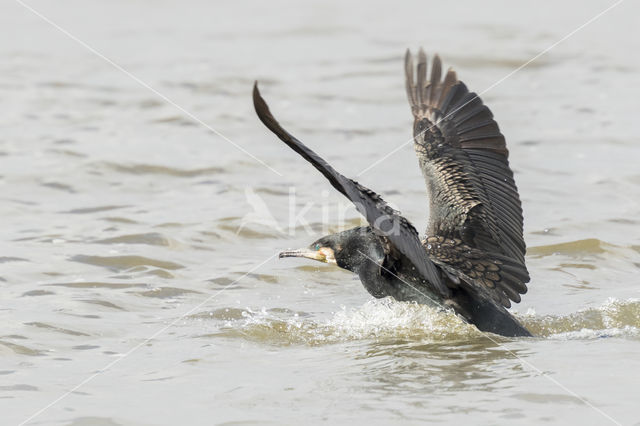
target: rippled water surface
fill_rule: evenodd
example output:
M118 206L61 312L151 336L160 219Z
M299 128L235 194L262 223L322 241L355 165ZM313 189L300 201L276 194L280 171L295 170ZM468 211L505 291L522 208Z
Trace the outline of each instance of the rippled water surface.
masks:
M564 2L554 9L534 2L379 3L189 2L66 1L53 3L37 0L27 4L82 42L74 40L16 1L0 6L5 37L0 38L0 324L0 410L3 424L102 425L198 424L482 424L639 424L640 334L640 164L638 3L626 0L511 76L515 69L610 6L614 1ZM411 137L411 119L403 88L402 57L407 46L440 53L472 90L482 92L506 135L525 213L531 290L513 310L537 338L511 339L482 334L453 316L423 306L371 299L354 275L336 268L298 259L276 260L277 250L305 246L327 230L358 224L357 216L316 172L265 130L253 113L249 92L256 78L280 121L339 169L379 192L423 230L428 212L422 179L410 143L362 174L361 172Z

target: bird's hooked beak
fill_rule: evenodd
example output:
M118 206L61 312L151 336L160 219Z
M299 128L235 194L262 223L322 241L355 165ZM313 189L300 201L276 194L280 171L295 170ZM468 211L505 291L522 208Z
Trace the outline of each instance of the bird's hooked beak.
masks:
M325 247L321 247L317 250L306 248L297 250L289 251L284 251L279 254L279 258L290 257L302 257L326 263L332 264L336 264L335 254L332 248Z

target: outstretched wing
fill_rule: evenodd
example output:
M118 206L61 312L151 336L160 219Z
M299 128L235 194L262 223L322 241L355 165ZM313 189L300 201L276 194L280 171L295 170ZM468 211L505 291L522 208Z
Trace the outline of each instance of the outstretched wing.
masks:
M256 82L253 92L254 107L259 118L269 129L291 148L309 162L328 179L332 186L352 201L358 210L367 220L374 229L389 240L393 246L413 263L424 278L438 291L445 297L450 292L443 282L436 266L430 261L415 229L411 223L396 211L387 205L378 194L339 173L323 159L292 135L282 128L270 112L268 106L260 94Z
M508 152L504 138L489 109L475 93L469 91L463 82L459 81L454 70L448 70L442 79L441 59L436 55L433 60L429 79L427 79L427 59L424 51L420 48L417 67L417 79L415 81L412 55L407 51L405 65L407 94L414 118L414 145L430 195L430 217L427 235L460 240L470 247L510 258L519 268L517 281L506 285L510 288L504 293L516 302L520 300L509 289L524 294L529 279L524 260L526 248L523 236L523 220L520 200L508 161Z

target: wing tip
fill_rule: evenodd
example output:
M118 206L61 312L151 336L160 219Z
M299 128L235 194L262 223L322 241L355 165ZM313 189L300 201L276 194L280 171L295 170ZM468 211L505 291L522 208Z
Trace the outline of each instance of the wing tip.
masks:
M254 82L252 94L253 101L254 107L259 117L261 115L261 111L266 107L266 108L268 112L268 107L265 101L262 97L258 86L258 80L255 80Z
M409 101L413 115L417 118L423 116L431 108L438 108L444 97L451 87L458 82L457 75L451 66L444 75L444 80L443 77L441 56L437 53L434 54L429 68L428 57L423 47L419 47L417 55L414 58L409 47L405 53L405 71L406 85ZM414 67L414 59L417 61Z
M259 89L258 85L258 81L256 80L253 87L253 100L254 108L258 117L263 124L269 129L282 139L285 132L271 113L268 105L262 96Z
M252 92L252 96L254 107L259 116L260 114L258 110L260 106L261 108L263 103L264 104L266 103L265 102L261 95L258 85L258 80L255 80L254 83Z
M420 60L424 59L426 63L427 56L425 51L423 47L421 46L418 51L418 56L419 60Z

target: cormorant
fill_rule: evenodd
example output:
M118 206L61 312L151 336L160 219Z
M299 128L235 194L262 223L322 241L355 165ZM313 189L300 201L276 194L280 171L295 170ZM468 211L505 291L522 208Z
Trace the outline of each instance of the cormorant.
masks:
M352 201L370 225L322 237L305 249L281 252L280 257L303 257L333 264L357 274L368 292L376 298L391 296L400 301L409 301L451 308L461 317L481 330L507 336L532 336L507 310L512 301L519 303L530 279L525 263L522 207L509 163L505 140L489 109L475 93L469 91L451 68L442 76L441 59L435 54L428 79L426 53L419 49L415 80L412 54L408 49L405 56L406 90L414 119L413 132L414 146L430 198L430 215L425 237L421 239L413 225L397 211L388 206L378 194L341 174L313 151L281 127L273 116L255 84L253 94L254 107L260 120L285 143L322 173L336 189Z

